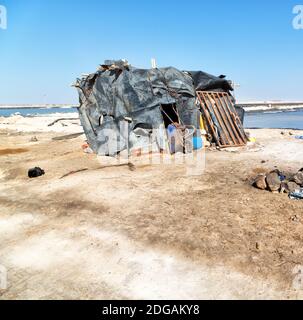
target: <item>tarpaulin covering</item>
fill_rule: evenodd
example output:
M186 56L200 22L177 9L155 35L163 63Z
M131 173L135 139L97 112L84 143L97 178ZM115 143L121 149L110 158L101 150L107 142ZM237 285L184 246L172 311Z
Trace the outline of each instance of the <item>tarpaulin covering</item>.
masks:
M217 77L201 71L191 71L189 72L193 79L196 91L214 91L212 90L219 91L225 91L223 92L229 91L233 91L233 89L230 81L226 80L226 77L223 75Z
M114 155L125 149L140 145L143 137L135 133L137 128L149 129L157 129L158 133L153 141L155 146L158 150L166 150L167 144L161 133L166 131L160 106L167 105L175 105L182 124L199 128L200 111L196 104L196 89L202 87L215 89L216 85L223 90L229 90L226 80L199 72L182 72L173 67L150 69L140 69L130 66L125 60L113 61L109 60L104 63L97 72L78 80L76 84L80 98L80 105L79 109L80 119L91 148L100 155ZM112 143L115 138L117 143Z

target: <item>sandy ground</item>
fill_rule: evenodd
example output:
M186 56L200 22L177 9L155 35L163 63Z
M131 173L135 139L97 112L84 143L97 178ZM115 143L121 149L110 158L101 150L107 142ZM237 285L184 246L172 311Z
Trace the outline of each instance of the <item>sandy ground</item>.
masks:
M133 166L111 164L103 158L84 153L81 148L86 137L55 141L51 139L66 133L78 133L82 128L76 124L64 126L59 124L50 128L46 124L50 121L44 118L33 118L25 131L22 127L27 120L18 119L19 123L3 123L8 120L0 119L0 264L7 269L7 289L0 291L0 299L274 299L303 299L303 202L291 200L285 195L256 190L251 185L251 181L257 174L277 167L286 171L296 171L303 166L303 143L287 133L281 136L281 130L250 130L251 135L257 138L257 144L248 148L226 151L206 151L206 168L202 175L190 176L185 164L148 165L132 158ZM31 180L27 178L27 169L40 165L46 172L46 176ZM80 169L87 170L62 178L66 174ZM30 141L34 134L38 138L37 142Z
M78 113L54 113L46 116L36 117L24 117L20 115L16 115L9 117L0 117L0 130L7 132L11 131L16 133L17 132L23 133L38 132L53 132L70 133L74 133L83 131L80 125L80 120L63 120L55 123L53 122L59 119L73 119L78 118Z

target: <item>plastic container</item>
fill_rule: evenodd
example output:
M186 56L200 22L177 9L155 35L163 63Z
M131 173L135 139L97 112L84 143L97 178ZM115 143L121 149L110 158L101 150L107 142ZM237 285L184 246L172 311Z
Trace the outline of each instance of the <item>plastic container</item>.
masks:
M169 145L171 154L173 154L179 152L183 152L182 137L175 126L173 125L169 125L167 129L167 132L169 141Z
M200 137L193 137L193 148L194 150L198 150L203 148L203 139Z

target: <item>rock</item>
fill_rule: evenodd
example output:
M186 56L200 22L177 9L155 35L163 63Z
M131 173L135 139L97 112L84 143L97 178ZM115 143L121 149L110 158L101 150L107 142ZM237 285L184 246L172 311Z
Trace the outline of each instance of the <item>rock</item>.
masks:
M300 186L296 183L292 181L291 181L287 183L287 188L289 192L289 193L294 192L295 192L295 191L300 189Z
M280 193L289 193L288 186L286 182L282 182L281 185Z
M38 140L36 136L32 136L34 137L31 137L30 142L38 142Z
M263 190L267 189L266 176L264 175L259 175L255 180L253 184L253 186L254 186L259 189Z
M45 171L39 167L34 167L36 168L29 169L28 172L28 177L31 178L36 178L44 175L45 173Z
M303 172L301 171L299 171L292 179L294 182L301 186L303 186Z
M295 216L290 217L290 221L295 222L299 222L299 217L298 219L297 215L293 215Z
M269 190L273 192L279 191L281 187L281 182L280 177L277 171L273 171L266 176L266 180Z
M301 188L300 187L300 186L294 182L292 181L288 181L290 182L283 182L281 186L281 190L282 189L284 188L284 192L286 193L290 193L295 191Z

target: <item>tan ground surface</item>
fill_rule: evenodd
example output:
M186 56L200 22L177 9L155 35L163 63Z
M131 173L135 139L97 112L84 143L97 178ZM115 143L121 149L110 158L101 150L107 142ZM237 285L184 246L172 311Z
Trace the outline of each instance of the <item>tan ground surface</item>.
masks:
M259 172L264 172L277 166L282 170L295 171L303 167L303 143L292 136L280 134L281 130L255 130L250 132L258 138L258 147L237 152L211 151L206 152L206 172L199 176L187 176L184 165L144 165L136 164L133 171L127 166L107 166L93 155L87 155L80 149L85 137L53 142L51 138L63 133L12 133L7 136L7 129L2 129L0 136L0 264L7 268L8 278L8 289L0 292L0 299L156 299L214 299L303 298L303 230L303 202L289 200L287 195L273 194L255 189L250 186L251 179ZM27 169L40 165L46 172L45 176L31 180L27 178ZM90 169L61 179L59 178L71 171L85 168ZM33 135L37 136L39 142L28 142Z

